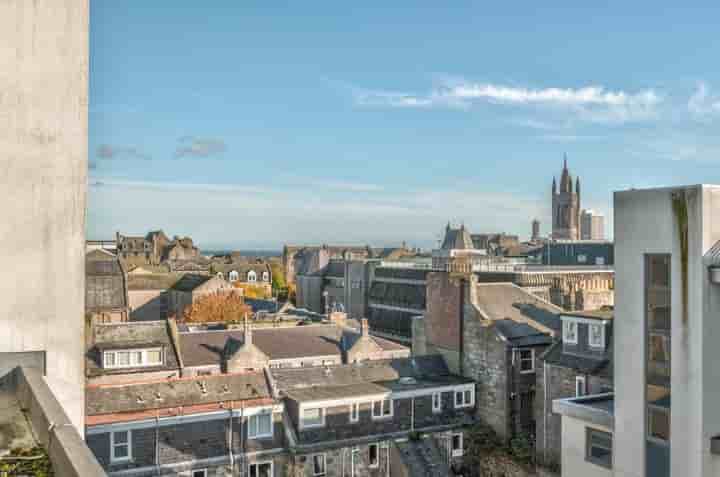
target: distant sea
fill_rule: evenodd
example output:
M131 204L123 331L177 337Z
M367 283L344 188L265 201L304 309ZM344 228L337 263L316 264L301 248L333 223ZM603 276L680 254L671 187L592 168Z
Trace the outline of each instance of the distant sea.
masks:
M226 250L218 249L214 250L201 250L200 253L207 256L214 255L220 255L229 254L232 252L239 252L242 256L261 257L278 257L282 255L282 250L247 250L239 249L241 250L225 249Z

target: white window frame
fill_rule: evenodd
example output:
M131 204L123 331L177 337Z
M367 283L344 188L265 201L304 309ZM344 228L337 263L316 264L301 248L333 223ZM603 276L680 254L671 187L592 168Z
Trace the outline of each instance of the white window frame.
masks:
M253 270L252 270L247 273L247 281L253 283L257 282L257 275L255 271Z
M349 422L351 423L355 423L359 422L360 410L360 403L352 403L351 405L350 403Z
M300 429L317 428L324 427L325 425L326 416L325 409L321 407L310 407L301 409L300 418ZM306 424L304 418L304 413L309 410L313 410L315 409L319 410L321 419L321 423Z
M158 348L136 349L126 349L108 350L103 352L103 369L115 369L162 366L164 363L164 357L163 348L159 347ZM148 358L149 352L160 352L160 361L157 363L149 363ZM128 364L119 364L118 359L119 353L128 353ZM134 353L141 353L140 363L134 363L132 357ZM109 364L109 356L113 357L113 364Z
M450 441L451 453L452 457L462 457L464 454L464 440L463 433L453 433L450 435L451 443ZM458 435L459 437L460 447L457 449L453 448L454 440Z
M588 346L591 348L600 349L604 349L605 345L605 326L599 323L597 324L590 323L588 326ZM600 327L600 342L596 344L592 341L593 334L592 330L593 327Z
M440 413L442 410L442 393L440 392L433 392L432 397L432 409L433 413Z
M208 469L206 468L202 469L192 469L191 472L191 477L197 477L195 473L202 472L201 476L199 477L208 477Z
M319 477L327 475L327 462L325 453L315 454L311 455L312 476ZM322 457L322 471L317 473L315 466L315 457Z
M264 439L273 437L273 417L272 412L268 411L264 411L257 414L252 415L248 416L247 427L247 435L248 440ZM261 433L260 430L259 418L266 418L269 417L270 421L269 432ZM253 434L251 434L251 426L250 422L255 420L255 426L256 432Z
M269 464L270 466L270 476L274 475L274 463L271 459L267 461L259 461L253 462L248 464L248 476L252 475L251 474L251 470L253 466L256 468L255 473L256 476L259 476L259 466Z
M130 429L118 431L110 431L110 459L111 463L126 462L132 460L132 432ZM116 447L127 446L127 456L117 457L115 455L115 451ZM115 443L115 434L125 433L127 437L127 441L124 443Z
M389 397L382 400L372 402L372 407L371 411L372 419L375 420L389 419L393 417L394 413L394 400ZM375 415L376 403L380 403L380 415ZM387 401L389 404L389 414L385 414L385 404Z
M473 407L475 399L475 395L474 388L466 388L464 389L456 389L454 392L454 404L456 409L462 408ZM465 393L469 393L469 401L467 398L467 394ZM462 396L460 400L458 400L458 396Z
M563 342L569 344L578 344L578 323L573 320L563 320ZM574 337L572 338L569 337L569 332L570 328L574 328Z
M235 270L233 270L229 272L228 277L228 281L232 283L233 283L239 280L239 273Z
M535 350L532 348L526 349L528 348L516 349L516 360L517 368L521 374L530 374L535 373ZM522 370L522 361L523 363L522 353L528 351L530 352L531 368L527 370Z
M576 376L575 381L575 393L576 397L579 397L587 395L586 378L583 376Z
M369 444L368 445L368 468L376 469L380 467L380 447L379 443L371 443ZM373 447L375 447L376 451L375 450L375 455L376 459L374 463L370 460L370 455L371 451L369 450Z
M262 281L264 282L268 282L270 280L269 273L266 271L264 271L262 275Z

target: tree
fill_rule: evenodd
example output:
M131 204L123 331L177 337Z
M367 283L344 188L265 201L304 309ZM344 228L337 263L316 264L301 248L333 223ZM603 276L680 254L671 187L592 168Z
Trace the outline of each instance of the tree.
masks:
M183 315L184 321L190 323L223 322L239 322L252 313L251 307L246 304L241 293L233 291L234 292L214 293L201 297L191 305L185 308Z

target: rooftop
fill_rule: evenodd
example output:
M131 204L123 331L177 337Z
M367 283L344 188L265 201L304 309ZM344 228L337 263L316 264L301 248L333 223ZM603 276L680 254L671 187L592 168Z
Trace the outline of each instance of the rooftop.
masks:
M589 319L606 320L610 320L614 318L614 310L609 308L607 309L603 309L587 311L581 311L563 312L562 316L576 317L581 318Z
M614 393L605 393L572 398L558 399L553 401L553 412L594 424L603 426L612 429L614 428Z
M189 273L181 276L179 280L173 284L171 288L178 291L192 291L194 290L208 281L213 278L213 276L200 274Z

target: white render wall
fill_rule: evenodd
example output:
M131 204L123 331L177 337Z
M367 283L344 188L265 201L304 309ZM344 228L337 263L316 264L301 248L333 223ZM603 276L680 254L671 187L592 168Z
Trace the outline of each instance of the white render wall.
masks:
M584 421L565 415L562 418L562 441L563 443L561 461L562 477L609 477L613 476L613 471L601 466L585 460L586 450L586 428L591 428L613 434L611 430L599 425L592 425L588 424Z
M47 381L78 430L83 434L84 390L84 269L86 186L87 178L88 33L88 0L1 0L0 5L0 170L0 187L3 203L3 215L0 221L1 261L0 285L0 352L46 351Z
M688 198L689 241L688 250L688 323L682 321L681 266L678 234L670 194L680 188L634 190L615 193L614 211L615 221L615 366L615 475L619 477L645 477L645 437L644 368L646 343L644 337L644 253L671 253L672 292L671 405L671 472L672 477L720 475L712 470L718 458L709 454L710 436L720 434L720 300L720 286L709 284L707 270L702 261L703 254L720 238L720 188L713 186L684 186ZM715 224L712 219L713 215L719 217Z

